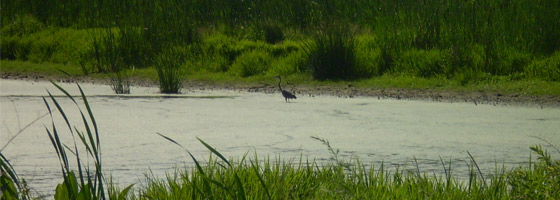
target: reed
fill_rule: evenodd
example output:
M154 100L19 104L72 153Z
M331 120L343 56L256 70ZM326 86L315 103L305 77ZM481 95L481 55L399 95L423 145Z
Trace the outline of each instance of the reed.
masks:
M160 54L158 56L155 61L155 67L158 75L160 86L160 93L179 93L182 86L182 81L184 78L184 73L183 64L185 64L187 57L186 49L179 47L167 49Z
M55 199L107 199L106 190L107 188L110 192L109 196L114 196L118 193L117 197L122 196L126 196L128 192L133 185L127 187L120 192L113 187L106 188L106 178L103 172L102 163L100 139L97 124L86 96L81 87L78 85L80 93L86 112L83 111L74 97L56 83L52 82L66 97L74 103L78 109L83 123L84 130L79 130L76 126L72 126L68 117L56 97L47 91L50 96L42 98L51 118L52 124L51 129L45 127L50 140L58 156L64 181L56 187ZM54 105L64 121L69 133L73 140L73 145L69 146L61 141L61 129L57 129L53 116L55 113L50 107ZM93 166L88 165L83 162L84 155L80 155L80 149L85 149L86 157L93 159ZM75 162L71 161L73 154ZM79 139L77 144L76 137ZM73 162L76 166L72 167ZM82 147L77 145L81 143ZM46 99L50 99L50 102ZM93 167L92 171L90 167Z
M2 199L31 199L30 190L27 186L25 180L19 177L16 171L7 158L3 155L0 150L0 186L1 190L0 195Z
M416 163L416 170L402 170L398 166L393 170L386 168L382 163L379 168L364 165L357 160L342 160L338 156L338 151L334 149L326 139L313 137L326 145L328 150L333 156L333 162L323 165L300 158L298 162L287 162L279 158L259 160L257 154L252 158L243 157L239 160L228 159L209 144L198 139L211 153L207 163L202 164L184 147L176 141L166 136L159 134L165 139L179 146L188 153L195 163L196 167L190 170L179 171L165 180L158 179L154 177L148 177L148 184L135 198L140 199L159 199L178 198L211 199L217 198L226 199L349 199L379 198L384 199L390 198L407 199L502 199L521 198L554 199L559 197L558 190L560 185L556 184L559 161L553 161L539 146L530 148L539 155L539 164L531 164L530 168L519 168L509 171L504 168L497 168L494 174L484 177L476 162L475 158L469 153L471 170L466 181L462 181L452 175L450 166L446 168L444 160L440 159L445 172L445 177L432 176L421 173Z

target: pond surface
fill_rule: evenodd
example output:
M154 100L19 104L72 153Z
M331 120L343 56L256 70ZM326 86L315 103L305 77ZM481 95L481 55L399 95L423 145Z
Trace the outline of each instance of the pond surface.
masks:
M560 109L510 106L477 105L465 103L445 103L369 98L343 98L328 96L302 96L290 103L285 103L280 93L268 94L231 91L189 91L179 95L166 96L158 94L158 88L133 87L130 95L115 95L108 85L81 84L88 98L99 127L104 170L121 186L145 182L145 174L150 171L155 175L162 178L175 169L192 166L192 161L182 149L156 134L161 133L180 143L202 162L208 158L209 152L196 138L204 140L227 157L240 158L247 153L251 157L256 153L262 158L268 156L273 160L278 156L287 161L299 161L300 157L322 163L328 162L331 156L325 145L311 137L318 137L328 140L333 148L339 149L342 159L359 158L362 163L378 166L382 163L390 169L395 169L394 165L399 165L403 168L414 168L415 157L421 171L427 173L444 174L440 158L447 163L451 161L454 176L467 177L470 160L467 151L471 153L484 173L494 172L496 166L512 167L528 163L530 155L529 145L547 144L536 137L548 139L555 144L559 144ZM47 90L56 95L63 95L51 83L10 80L1 80L0 102L1 108L0 148L7 144L2 152L31 187L42 195L53 195L56 184L62 182L59 162L44 127L51 128L51 118L47 116L32 124L10 142L11 138L24 126L48 112L41 97L47 95ZM61 96L59 100L66 113L77 128L83 130L78 109L72 102ZM70 135L60 115L56 112L54 120L68 145L72 144ZM80 95L76 84L60 84L73 95Z

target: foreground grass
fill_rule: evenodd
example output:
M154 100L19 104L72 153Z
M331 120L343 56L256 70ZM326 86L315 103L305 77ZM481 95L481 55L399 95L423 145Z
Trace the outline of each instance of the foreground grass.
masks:
M149 177L147 186L139 191L133 199L185 199L189 198L198 199L261 199L526 199L557 199L559 195L558 177L543 171L537 164L532 168L517 169L509 171L497 171L497 175L484 179L472 170L468 180L458 180L453 175L445 176L427 175L409 171L387 170L382 165L378 168L363 166L358 161L342 164L332 163L321 167L316 163L299 160L296 164L280 160L259 160L256 156L252 158L245 158L227 165L225 160L212 160L201 168L179 171L163 180L155 177Z

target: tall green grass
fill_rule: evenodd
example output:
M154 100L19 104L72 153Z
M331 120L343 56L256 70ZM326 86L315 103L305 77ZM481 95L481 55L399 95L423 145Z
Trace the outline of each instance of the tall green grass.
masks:
M187 54L186 49L179 47L173 47L165 50L159 54L155 61L155 66L159 79L160 88L160 92L165 93L179 93L182 86L182 81L184 78L184 71L183 66L185 63L188 55Z
M313 34L313 43L307 45L306 49L310 63L311 72L314 78L318 80L349 79L359 77L357 73L357 69L355 36L347 29L350 27L344 25L334 23L336 24L330 24Z
M530 147L538 156L539 163L531 163L528 168L519 167L512 170L498 169L490 176L484 177L471 153L471 170L466 180L461 180L453 176L451 167L441 160L445 172L445 176L422 174L416 163L416 170L402 170L397 166L393 171L382 164L378 167L363 165L359 159L345 160L338 157L338 149L334 149L327 140L320 138L313 138L326 145L332 156L332 162L324 165L301 158L294 163L281 160L279 156L274 159L266 158L262 160L256 155L252 158L245 156L238 160L228 159L213 147L201 140L197 139L212 153L206 164L201 163L184 147L175 140L160 134L165 139L179 146L188 153L193 160L196 167L189 170L177 171L163 180L148 176L148 185L138 194L137 199L164 199L177 198L208 199L393 199L513 199L517 198L530 199L554 199L560 197L557 172L560 172L560 162L552 160L549 155L539 146Z

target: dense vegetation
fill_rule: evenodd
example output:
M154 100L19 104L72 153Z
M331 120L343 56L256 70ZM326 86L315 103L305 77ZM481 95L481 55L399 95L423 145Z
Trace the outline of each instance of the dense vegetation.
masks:
M80 66L84 74L111 72L113 77L128 76L124 71L136 68L156 67L163 84L175 84L187 73L224 73L240 77L306 74L317 80L352 80L390 75L426 78L439 77L456 80L463 85L486 80L499 76L509 80L537 80L559 82L560 76L560 2L555 0L502 0L480 1L430 0L420 1L352 1L314 0L267 1L255 0L236 1L222 0L205 0L177 1L173 0L75 1L30 1L19 0L4 2L2 6L2 59L58 63ZM159 69L175 61L174 67Z

